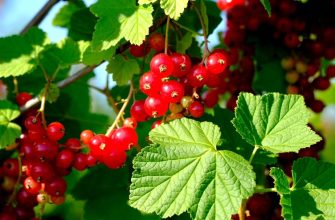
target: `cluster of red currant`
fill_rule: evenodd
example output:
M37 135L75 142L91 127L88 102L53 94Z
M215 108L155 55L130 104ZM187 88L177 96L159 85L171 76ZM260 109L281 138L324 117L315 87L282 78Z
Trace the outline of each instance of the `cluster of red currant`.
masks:
M260 39L265 42L269 42L286 50L287 53L292 54L287 58L283 58L282 63L283 68L288 72L286 76L288 84L288 92L304 95L306 103L313 111L318 113L322 111L325 106L323 102L315 98L314 90L326 90L330 85L330 78L334 77L335 67L331 65L324 72L322 66L325 61L329 61L335 58L335 29L333 25L334 18L331 14L335 7L334 1L326 0L321 5L316 1L309 1L305 4L298 1L286 0L282 1L276 0L271 0L271 9L272 13L271 17L268 16L260 2L257 0L234 1L220 0L217 3L219 8L227 11L228 22L227 23L228 29L223 36L223 43L229 47L229 52L234 55L239 55L243 59L252 57L255 52L255 48L252 42L253 37ZM245 88L236 88L240 91L248 91L251 86L251 80L248 88L248 79L245 83L241 83L241 79L252 77L251 71L253 71L252 58L251 61L243 61L251 63L248 71L243 71L242 64L237 65L239 70L239 74L232 74L232 77L238 75L240 79L238 81L239 85L243 84ZM318 13L314 9L320 7L323 13L313 16L313 13ZM235 83L228 76L230 87ZM318 17L318 19L310 19L314 17ZM232 59L231 64L235 64Z

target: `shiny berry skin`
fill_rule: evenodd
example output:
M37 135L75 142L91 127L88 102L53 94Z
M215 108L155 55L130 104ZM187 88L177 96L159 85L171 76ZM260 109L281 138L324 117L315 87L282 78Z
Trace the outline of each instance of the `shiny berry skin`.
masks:
M202 65L198 64L192 68L190 72L187 76L188 79L191 86L196 87L200 87L205 85L207 81L208 77L208 73L206 67Z
M65 133L65 129L63 125L59 122L53 122L49 124L47 128L47 135L49 139L56 141L60 140L64 135Z
M143 57L147 55L150 51L150 47L146 41L145 41L140 45L130 45L129 50L130 53L135 57Z
M312 100L308 106L313 110L311 111L314 111L316 113L321 113L325 107L324 101L323 103L321 100L313 100L313 102Z
M163 99L166 99L167 102L172 103L176 103L180 102L180 101L184 95L184 88L182 84L177 81L173 80L169 80L169 81L163 83L161 87L160 93Z
M33 196L35 195L30 193L23 187L18 191L16 196L16 200L20 206L23 206L28 208L32 208L37 205L36 196Z
M32 99L32 97L29 93L25 92L23 92L19 93L16 97L16 102L19 106L23 106L27 102Z
M219 74L223 72L228 66L228 57L225 53L221 52L214 52L208 56L206 63L206 67L208 72L212 74Z
M86 161L87 166L90 167L94 167L97 163L98 162L96 158L97 157L95 157L91 154L89 154L91 153L87 154Z
M73 151L72 151L68 149L64 149L58 153L56 160L56 166L62 168L66 168L64 169L71 167L71 165L74 159L74 155Z
M13 158L8 158L10 159L6 159L2 166L4 174L7 176L15 178L16 177L19 175L19 169L20 169L19 165L18 160Z
M127 118L123 121L123 126L126 127L135 128L137 127L137 123L135 118L131 117Z
M28 130L28 135L29 139L33 142L47 138L46 137L46 131L42 128L38 130Z
M111 137L113 144L114 145L118 148L122 150L128 150L132 147L136 146L138 143L138 137L136 132L134 128L126 127L123 127L116 129L113 133Z
M73 164L73 168L74 168L79 171L83 171L84 170L87 168L87 155L83 153L77 153L75 156Z
M38 117L33 116L29 116L25 119L24 124L27 130L38 130L42 129L42 123L40 118Z
M191 114L192 117L197 118L201 118L199 117L203 116L204 112L204 108L203 104L202 104L198 101L193 101L190 105L188 109L190 114Z
M56 158L58 153L58 143L47 139L44 140L38 141L37 141L34 146L33 150L34 154L34 156L42 161L47 160L52 160Z
M151 128L152 129L153 129L161 125L162 124L164 123L160 120L155 121L152 125Z
M208 108L212 108L218 103L219 99L219 95L217 90L209 90L207 91L202 94L202 98L206 107Z
M75 138L68 138L65 143L64 145L65 147L70 149L73 150L77 150L81 148L81 143L79 139Z
M140 77L139 86L141 91L145 94L149 96L153 96L158 95L162 84L162 80L161 77L154 73L150 71L145 73Z
M25 158L28 159L29 159L33 158L34 154L34 145L31 143L23 143L22 145L21 143L20 150L20 155Z
M89 144L90 152L96 159L101 160L104 153L110 148L111 148L112 143L111 139L103 134L96 134L91 140Z
M126 152L124 150L116 149L118 148L113 148L112 150L105 155L104 154L103 161L103 162L108 168L113 169L117 169L124 165L125 161L126 163L127 156Z
M330 87L331 83L330 85L330 80L328 78L324 77L318 77L314 79L312 83L313 87L318 90L326 90Z
M90 130L86 130L82 131L80 135L80 139L84 144L88 145L91 140L94 136L94 133Z
M167 111L168 109L168 102L162 98L160 97L150 97L150 96L146 98L144 105L145 112L149 115L155 118L163 116Z
M152 59L150 63L150 69L153 73L162 78L164 78L172 75L172 74L174 70L174 64L171 58L167 55L163 53L161 53L156 55L152 58Z
M218 8L221 10L227 10L237 5L242 5L244 4L244 0L218 0L217 3Z
M130 109L130 113L133 118L138 122L142 122L147 120L151 117L146 113L144 106L145 100L138 100L133 103Z
M172 74L172 76L177 77L181 77L187 75L191 69L192 64L191 61L190 57L188 55L179 53L174 53L170 56L174 64L174 70Z
M38 194L41 189L41 183L40 183L36 181L31 177L28 177L24 180L23 185L25 190L29 193L34 195Z
M64 195L65 192L67 187L67 183L66 182L63 178L59 177L58 177L49 182L45 184L45 192L46 192L51 196L60 196Z
M155 33L151 35L150 35L149 39L149 43L150 47L156 51L156 52L160 52L164 50L165 44L165 39L163 35L159 33Z
M184 96L181 100L181 102L180 102L183 108L188 108L193 101L193 100L191 96Z
M35 161L31 166L30 174L33 179L38 182L42 182L43 183L51 180L55 175L55 173L52 166L49 163L45 162L44 163Z

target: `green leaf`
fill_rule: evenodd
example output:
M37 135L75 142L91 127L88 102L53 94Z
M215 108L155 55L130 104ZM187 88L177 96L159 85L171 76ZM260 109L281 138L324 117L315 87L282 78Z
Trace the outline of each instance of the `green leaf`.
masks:
M104 166L97 166L79 180L73 189L72 193L76 199L86 200L85 207L84 219L91 220L91 219L100 220L119 219L123 217L128 220L147 220L160 219L156 216L150 215L144 215L135 209L130 207L127 203L128 197L128 177L129 179L128 167L124 167L120 169L114 170L109 169ZM104 177L102 182L100 177ZM94 189L95 190L88 190L86 189Z
M42 30L36 28L32 28L23 36L18 36L16 35L3 38L0 38L0 77L19 76L32 71L37 65L36 58L41 50L42 46L46 44L48 41L45 34Z
M260 1L264 7L267 12L270 17L271 15L271 9L270 0L260 0Z
M0 102L0 149L2 149L15 142L16 138L18 138L21 133L21 129L19 125L16 124L11 122L13 120L17 118L20 114L20 112L17 106L8 101L4 100Z
M79 8L77 5L71 2L67 2L58 12L54 18L52 22L52 23L54 26L65 27L69 27L70 25L71 16L72 16L74 12L76 12Z
M193 34L189 32L187 32L180 41L177 41L177 43L176 48L177 52L182 53L184 54L188 48L189 49L191 47L193 40Z
M154 129L150 133L150 140L155 144L161 144L146 147L134 158L134 170L132 178L132 183L130 187L130 205L144 212L151 213L155 212L164 218L174 215L178 215L186 211L190 212L194 219L230 219L231 215L237 213L243 198L249 197L253 192L255 184L255 175L250 164L240 156L230 151L217 151L216 146L220 137L220 131L218 127L212 123L206 122L201 123L194 120L184 118L180 120L175 120L171 123L162 125Z
M273 153L290 152L297 152L302 148L308 147L313 144L321 140L319 136L307 126L310 113L305 105L303 97L298 95L284 95L276 93L270 93L259 97L249 93L241 93L238 99L238 104L235 113L235 117L232 122L239 133L248 143L254 146L258 146Z
M140 5L153 3L157 1L158 0L138 0L138 2Z
M108 65L106 69L107 71L108 72L113 74L113 79L119 86L127 84L132 78L134 74L139 74L140 72L140 68L136 60L134 59L126 59L121 55L117 55L110 60Z
M56 84L51 83L48 88L48 92L46 98L46 99L49 103L53 103L53 102L57 101L58 98L60 94L60 90L57 86ZM43 88L40 93L40 97L42 97L43 96L45 92L45 88Z
M87 41L91 41L93 36L94 28L97 22L97 17L88 9L90 8L83 8L78 10L71 16L70 23L69 31L68 36L77 41L83 40Z
M80 41L79 43L81 54L82 52L81 59L81 60L84 64L89 65L96 65L102 62L102 61L110 59L115 53L115 47L111 47L110 49L106 50L98 51L94 51L91 46L89 42L84 41Z
M282 214L285 219L289 220L302 219L306 218L311 219L335 219L335 175L334 177L335 169L335 165L310 158L303 158L294 162L292 173L293 179L293 185L290 189L287 178L282 170L278 168L272 168L270 174L275 180L275 186L281 198L280 202L282 206Z
M123 38L124 38L132 44L140 45L148 34L149 32L149 28L153 23L153 16L152 18L153 7L150 5L141 5L137 6L134 0L130 1L116 0L101 0L92 6L91 5L91 10L99 19L95 27L95 31L93 35L93 39L92 44L93 48L97 50L106 50L115 45Z
M200 11L202 18L203 18L206 31L207 34L208 32L208 18L206 5L204 1L205 0L201 0L200 3Z
M161 0L160 3L162 9L164 9L165 14L169 16L171 18L175 20L178 20L180 16L183 12L187 6L189 0Z

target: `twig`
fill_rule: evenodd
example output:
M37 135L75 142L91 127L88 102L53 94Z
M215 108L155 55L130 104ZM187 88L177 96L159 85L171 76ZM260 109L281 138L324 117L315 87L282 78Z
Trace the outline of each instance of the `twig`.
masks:
M168 48L168 36L169 30L170 18L168 15L166 25L165 37L165 40L164 53L167 54Z
M31 27L36 26L42 21L49 12L54 5L60 1L58 0L49 0L40 10L33 18L23 29L20 33L21 34L25 34Z
M124 103L123 104L123 105L115 119L113 123L108 129L106 133L106 136L109 136L112 131L118 123L121 117L123 117L124 112L132 96L133 90L133 85L131 82L129 92L127 97Z
M202 62L203 63L209 54L210 52L208 46L208 35L205 24L204 20L201 14L201 13L196 5L194 5L194 9L197 14L197 15L199 18L201 25L203 33L204 41L204 52Z

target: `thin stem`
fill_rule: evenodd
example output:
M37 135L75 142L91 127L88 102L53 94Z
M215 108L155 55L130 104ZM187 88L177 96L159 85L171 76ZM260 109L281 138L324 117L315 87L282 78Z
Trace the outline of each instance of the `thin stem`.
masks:
M249 163L251 164L259 148L258 146L255 146L251 155L249 159Z
M168 48L168 38L169 28L170 18L168 15L166 24L165 37L165 42L164 53L167 54Z
M22 176L22 161L20 155L18 155L17 160L18 158L18 163L19 171L17 181L16 181L14 189L7 203L7 205L9 205L13 203L15 201L18 190L19 190Z
M14 94L16 95L20 92L19 91L18 81L16 77L13 77L14 90Z
M23 29L20 33L21 34L25 34L31 27L36 26L44 19L54 5L60 1L58 0L49 0L40 10L33 18Z
M124 103L123 104L123 105L115 119L113 123L108 129L106 133L106 136L109 136L112 131L117 125L119 121L123 116L125 110L132 96L133 90L133 85L131 82L129 92L127 97Z
M41 104L39 110L40 115L41 113L42 123L45 129L46 127L47 129L47 125L45 115L45 106L46 100L47 94L48 96L50 82L47 82L44 89L44 92L41 98Z
M196 13L199 18L203 32L204 42L204 52L202 62L203 63L209 54L210 52L208 48L208 36L205 23L200 11L199 12L198 6L197 8L195 4L194 8Z
M173 21L173 23L182 29L183 29L195 35L201 36L205 36L204 35L197 32L179 23L180 22Z
M256 187L255 189L255 193L264 193L273 192L277 192L276 188L268 188L260 187Z

